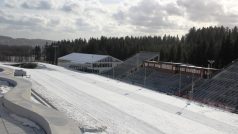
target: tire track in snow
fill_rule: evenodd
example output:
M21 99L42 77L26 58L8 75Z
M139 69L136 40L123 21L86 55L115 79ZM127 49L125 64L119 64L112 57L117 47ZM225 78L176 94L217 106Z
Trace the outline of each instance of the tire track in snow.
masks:
M100 110L102 111L100 115L104 115L103 119L108 118L108 120L119 120L124 119L124 121L120 123L119 124L119 125L123 125L125 127L126 125L130 127L129 130L135 131L135 133L144 133L159 134L163 134L163 132L144 122L135 118L135 117L129 115L114 107L109 104L102 101L98 99L83 92L79 92L79 90L66 83L63 82L54 77L48 75L48 73L43 71L38 71L38 73L46 75L44 76L46 77L42 78L39 77L35 79L40 81L51 86L56 90L60 91L61 93L63 92L67 96L71 96L71 97L76 95L78 99L78 96L86 98L83 100L90 100L97 104L99 107L93 108L99 111L97 111L99 114ZM107 116L111 114L106 111L109 111L117 116L116 119L111 119ZM63 99L65 99L69 102L73 102L66 97L63 97ZM75 94L69 94L66 89L72 89L69 91ZM54 83L58 83L58 86L55 86L57 85L50 83L54 81ZM33 77L38 75L31 72ZM63 90L58 90L60 85L60 88L61 86ZM89 115L96 119L98 119L98 117L94 117L91 115L93 114ZM106 122L101 119L101 122ZM88 110L86 113L90 113ZM136 124L136 126L133 126L133 124ZM114 123L112 122L107 125ZM132 129L137 129L136 131ZM72 103L76 103L78 102L74 102ZM102 108L104 109L100 109L100 107ZM70 103L73 105L75 104ZM113 117L113 116L114 115L110 116ZM106 112L106 116L105 114Z
M137 94L136 91L132 91L128 92L129 91L122 88L116 87L112 85L108 86L107 83L97 81L93 84L108 90L120 94L124 95L122 94L128 93L127 97L131 98L135 100L140 101L147 104L152 106L163 110L167 112L176 114L176 113L182 109L183 109L181 116L190 120L198 122L202 124L218 130L231 134L235 134L238 132L238 128L225 123L205 116L188 110L163 102L156 100ZM90 82L90 78L83 77L85 78L80 80L91 83ZM95 81L93 80L91 79L91 81Z
M127 97L130 98L131 98L137 101L140 101L147 104L152 106L163 110L167 112L175 114L182 109L181 107L177 107L173 105L163 102L146 97L138 94L134 91L129 91L122 88L116 87L107 83L99 81L94 80L96 79L91 79L86 76L81 74L80 77L79 77L73 73L70 73L74 75L73 76L71 75L71 76L76 78L88 83L96 85L100 87L109 91L117 93L121 95L125 95L125 93L128 93ZM217 120L213 119L210 118L200 114L184 109L181 115L178 115L190 120L201 123L202 124L223 132L231 134L235 134L238 132L238 128Z
M71 80L72 82L76 82L75 80L70 77L72 76L67 76L64 74L56 72L52 72L51 75L53 76L50 76L55 78L53 79L58 79L60 83L61 80L58 78L63 78L63 76L65 80L66 78ZM185 121L186 120L176 115L172 114L168 114L170 113L166 114L163 115L166 116L167 116L167 121L169 119L170 121L171 119L170 117L168 118L168 115L172 116L172 117L174 116L176 118L180 118L180 122L181 120ZM101 87L100 92L103 92L103 94L108 94L109 97L108 90L107 92L103 91L106 89L102 89ZM88 83L85 85L89 86L88 89L91 85L91 88L95 88L95 85L92 86L92 83ZM195 125L196 123L198 127L199 126L202 128L206 126L202 126L205 124L198 125L199 124L196 122L194 122ZM86 95L89 89L82 91L85 93L86 90ZM159 113L165 113L163 112L159 109L156 110L161 112ZM131 100L127 100L131 103L134 101ZM171 125L175 122L171 121L170 123ZM115 93L113 93L109 92L111 93L109 94L113 94L114 97ZM189 128L192 129L193 129L194 126L189 126L193 128ZM95 92L91 92L89 93L94 93L95 95ZM202 131L207 131L207 129L206 129ZM148 106L147 106L145 107L152 108ZM180 130L180 131L185 132L185 131ZM79 83L82 84L86 84L84 83ZM97 97L98 93L96 96L93 97ZM178 125L182 125L180 124L175 124ZM126 99L124 97L124 96L122 98ZM162 118L160 119L163 119L163 117L161 116ZM153 109L155 110L154 107ZM132 111L127 111L130 112ZM210 131L212 130L211 128ZM99 90L98 88L97 90ZM143 104L142 102L141 104ZM138 110L137 112L139 112ZM164 123L163 125L165 125ZM56 76L58 77L55 77ZM103 100L104 102L104 99ZM135 101L134 102L135 104ZM136 102L137 104L137 101Z

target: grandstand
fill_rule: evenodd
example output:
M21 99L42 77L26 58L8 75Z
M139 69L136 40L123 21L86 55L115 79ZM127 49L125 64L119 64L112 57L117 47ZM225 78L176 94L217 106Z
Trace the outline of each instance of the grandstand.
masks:
M124 63L114 68L114 73L112 69L108 73L108 75L113 76L113 72L115 77L115 78L126 82L138 85L143 86L150 89L168 94L177 95L187 97L203 103L220 107L233 111L238 111L238 60L234 62L226 68L221 71L217 69L213 68L198 67L184 64L180 63L166 62L159 61L158 57L156 57L155 53L138 53L124 62ZM209 79L212 75L213 77Z
M122 79L127 76L131 74L133 71L137 70L138 67L143 65L144 61L147 60L159 60L159 53L151 52L140 52L136 54L130 58L125 61L121 64L108 71L102 74L105 75L118 79Z
M168 94L179 95L179 92L181 92L189 85L191 85L192 81L195 82L200 78L195 75L181 74L177 74L166 72L152 68L148 68L140 67L139 69L130 75L124 78L124 80L133 84L142 85L150 89L155 90L161 92L167 93Z
M167 62L163 62L159 61L159 54L151 52L140 52L125 61L121 64L107 72L102 74L119 80L126 82L146 87L153 90L166 93L166 94L179 95L181 96L188 93L188 90L191 90L192 81L196 86L196 82L203 80L203 78L207 69L179 63Z
M195 100L208 104L224 108L232 111L236 111L237 113L238 105L238 81L237 83L238 77L238 61L235 61L235 62L226 68L224 69L212 78L213 79L208 80L196 88L195 87L193 95Z
M148 88L157 91L172 95L182 96L188 98L193 99L200 102L220 107L234 111L237 111L238 107L238 61L235 62L227 68L220 71L214 68L199 67L187 64L180 63L166 62L159 61L159 55L156 53L145 52L141 52L128 59L122 64L119 65L113 69L104 74L119 80ZM211 75L213 78L209 79Z
M181 63L165 62L159 61L159 57L158 53L145 52L141 52L128 59L122 64L118 65L118 66L104 74L122 81L138 85L143 86L150 89L168 94L176 95L190 98L203 103L207 104L212 105L226 109L237 112L238 110L238 59L226 68L220 71L214 68L199 67L191 65ZM209 77L214 76L211 78Z

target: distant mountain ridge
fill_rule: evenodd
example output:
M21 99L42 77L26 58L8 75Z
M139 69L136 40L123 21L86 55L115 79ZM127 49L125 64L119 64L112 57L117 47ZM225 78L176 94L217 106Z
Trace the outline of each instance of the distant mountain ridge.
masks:
M50 40L38 39L34 39L18 38L14 38L7 36L0 36L0 45L19 46L44 46L48 41L48 44L50 44L54 41Z

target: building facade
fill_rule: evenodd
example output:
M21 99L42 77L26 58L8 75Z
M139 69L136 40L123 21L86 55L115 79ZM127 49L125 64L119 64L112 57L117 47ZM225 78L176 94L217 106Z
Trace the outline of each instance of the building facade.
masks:
M212 68L200 67L186 64L180 63L169 62L155 61L145 61L144 64L145 67L149 67L157 69L165 72L176 73L189 74L198 76L204 78L210 78L215 73L220 70L218 69Z
M58 65L63 67L77 70L86 72L101 73L105 71L107 71L118 65L122 63L122 61L118 59L108 55L87 54L84 53L72 53L65 56L58 58Z

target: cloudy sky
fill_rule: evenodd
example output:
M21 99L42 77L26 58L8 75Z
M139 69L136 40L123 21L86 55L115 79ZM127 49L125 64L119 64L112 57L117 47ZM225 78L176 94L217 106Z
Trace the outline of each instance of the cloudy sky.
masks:
M124 36L131 35L135 36L146 35L163 35L165 34L180 35L187 33L188 29L194 26L198 27L217 26L222 25L232 27L238 24L238 0L0 0L0 35L5 35L14 37L35 38L39 38L56 40L65 39L72 39L80 37L84 38L106 36Z

